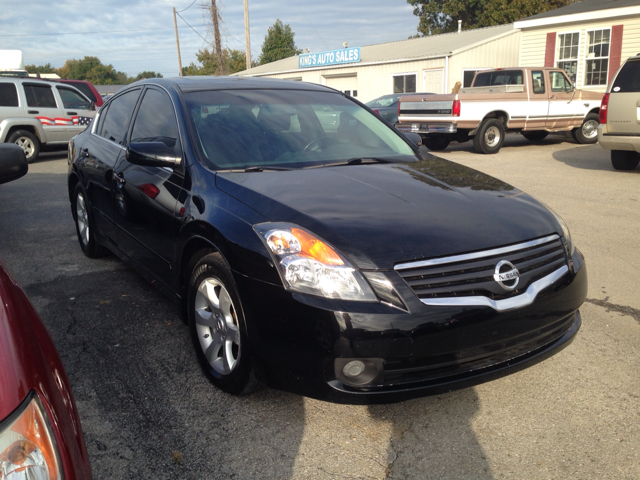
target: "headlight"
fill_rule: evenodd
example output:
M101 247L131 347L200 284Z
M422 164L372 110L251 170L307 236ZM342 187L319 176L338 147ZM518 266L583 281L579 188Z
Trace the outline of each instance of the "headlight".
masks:
M288 290L331 298L361 301L377 301L376 296L360 272L342 255L324 241L297 225L285 223L266 223L254 226L254 228L269 250L273 258L285 286Z
M563 234L565 238L570 255L570 259L574 256L575 250L575 246L573 245L570 231L567 225L561 217L552 209L545 205L549 210L553 214L560 224L563 231Z
M63 478L60 468L60 463L58 451L48 418L40 401L36 394L30 394L18 409L0 425L0 480L25 480L29 479L46 480L59 480Z

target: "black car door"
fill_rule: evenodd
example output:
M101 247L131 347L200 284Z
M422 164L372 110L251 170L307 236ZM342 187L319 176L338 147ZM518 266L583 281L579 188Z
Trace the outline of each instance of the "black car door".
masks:
M83 159L82 166L85 187L89 197L97 229L101 235L108 238L111 242L116 243L114 223L113 198L114 181L113 176L113 169L119 158L125 151L124 145L129 123L140 94L141 89L134 89L116 97L111 101L106 109L101 109L97 123L85 143L79 145Z
M176 211L177 201L185 175L180 164L174 168L141 166L130 163L123 154L115 168L116 194L115 213L118 245L121 250L134 261L167 286L171 286L171 272L173 267L175 239L179 228L182 211ZM161 142L173 149L178 157L182 158L182 148L175 110L171 99L167 93L159 88L146 87L131 127L130 142Z

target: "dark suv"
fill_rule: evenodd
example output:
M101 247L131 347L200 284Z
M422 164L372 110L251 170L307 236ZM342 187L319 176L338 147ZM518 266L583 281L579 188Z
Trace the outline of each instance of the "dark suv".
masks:
M618 170L632 170L636 168L640 161L640 54L628 59L611 81L603 98L600 113L600 125L598 129L598 141L603 148L611 151L611 159L613 167Z

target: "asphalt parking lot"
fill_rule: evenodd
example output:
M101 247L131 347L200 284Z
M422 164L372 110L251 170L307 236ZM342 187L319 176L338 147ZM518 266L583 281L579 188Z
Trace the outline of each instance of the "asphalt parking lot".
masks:
M499 155L477 155L469 143L450 146L441 156L498 177L544 201L567 221L577 247L585 254L590 283L588 299L582 308L583 327L572 345L547 361L503 379L461 391L387 406L357 406L335 405L267 389L249 397L235 398L214 389L200 371L177 306L114 257L95 260L86 259L78 245L66 191L66 153L45 153L22 179L0 186L0 254L25 289L49 329L65 363L79 410L95 479L327 479L331 478L392 479L640 479L640 169L630 172L613 171L608 153L598 145L580 146L567 137L552 136L535 146L518 135L510 135Z

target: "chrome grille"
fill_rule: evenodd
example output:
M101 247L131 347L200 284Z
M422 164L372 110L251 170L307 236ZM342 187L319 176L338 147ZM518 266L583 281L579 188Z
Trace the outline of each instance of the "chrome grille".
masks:
M566 255L564 245L560 237L556 234L547 237L505 247L449 257L399 264L395 269L420 299L449 298L482 296L494 300L505 299L522 294L533 283L567 265ZM509 260L518 270L520 277L516 289L507 292L493 278L496 265L501 260Z

